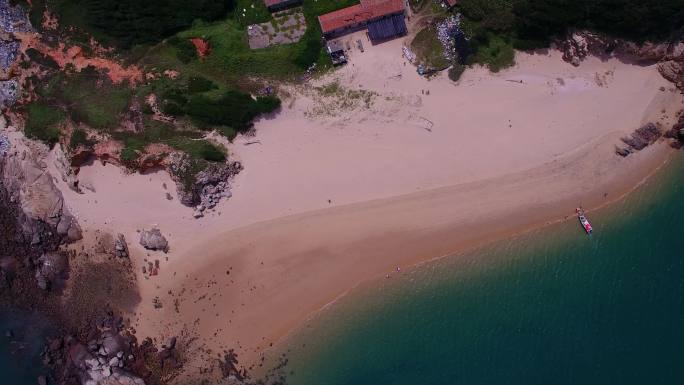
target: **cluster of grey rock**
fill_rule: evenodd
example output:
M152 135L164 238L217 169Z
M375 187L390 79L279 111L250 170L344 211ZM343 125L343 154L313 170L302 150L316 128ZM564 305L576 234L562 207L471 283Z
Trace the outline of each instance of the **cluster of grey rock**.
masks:
M159 229L153 227L153 229L141 231L140 240L140 244L146 249L150 250L168 252L169 248L168 242Z
M18 5L14 6L10 5L10 0L0 0L0 28L6 32L27 32L32 30L31 26L28 20L27 16L22 7Z
M119 233L114 241L114 253L116 257L121 258L127 258L129 257L129 253L127 244L124 235Z
M0 106L8 107L14 104L17 99L19 95L19 85L17 81L13 79L0 81Z
M135 357L130 352L130 342L114 330L105 330L98 340L90 340L87 346L76 342L70 346L68 351L69 357L74 366L79 369L79 381L85 385L145 385L143 380L125 370L126 363L134 361Z
M63 253L57 252L49 252L44 254L38 259L35 277L38 286L43 290L47 290L59 285L63 284L68 277L69 265L67 256Z
M203 217L205 210L213 210L222 198L228 198L232 197L232 193L230 190L229 182L225 181L222 181L216 184L206 184L204 186L199 194L200 204L195 207L194 217L197 218Z
M452 61L455 59L456 51L455 43L456 45L455 36L461 33L460 20L460 15L461 14L449 17L438 23L436 27L437 33L437 38L441 43L444 49L444 56L447 60Z
M621 156L625 157L634 152L642 150L659 139L662 135L662 131L653 123L649 123L637 129L628 137L624 137L621 139L628 147L620 147L616 148L616 153Z
M17 57L20 45L18 41L14 41L12 40L8 41L3 39L2 43L0 46L0 68L5 71L14 63Z
M9 153L11 146L9 139L5 134L0 133L0 157L2 157L6 154Z
M176 183L178 196L181 203L195 209L193 216L196 218L200 218L204 216L207 210L213 210L221 199L228 198L232 196L230 189L230 182L232 178L240 172L243 168L241 162L211 163L203 170L191 176L192 162L186 154L180 153L172 153L168 159L168 166L169 172Z

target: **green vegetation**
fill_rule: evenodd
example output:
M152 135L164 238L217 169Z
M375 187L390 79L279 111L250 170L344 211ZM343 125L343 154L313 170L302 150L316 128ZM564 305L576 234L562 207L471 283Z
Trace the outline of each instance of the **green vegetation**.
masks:
M77 122L82 122L93 128L103 130L115 128L119 125L123 114L128 106L131 96L131 90L126 86L113 84L106 78L90 76L85 72L68 76L62 84L58 97L66 103L68 111L72 119Z
M271 19L271 14L266 7L263 1L253 0L236 0L235 5L229 14L245 28L249 25L267 22Z
M210 91L219 87L212 81L204 77L200 76L191 76L188 81L188 92L193 93L198 93Z
M444 48L441 42L438 40L435 25L431 24L417 33L411 44L411 49L415 54L420 63L432 69L436 69L438 70L446 68L450 65L450 61L444 56Z
M32 0L30 16L33 26L39 26L43 11L46 5L60 16L60 24L66 26L77 26L89 30L101 41L107 44L115 44L121 47L127 48L137 44L146 44L155 43L191 25L195 19L216 20L224 17L229 9L233 5L233 1L227 0L159 0L151 1L129 0Z
M85 130L78 128L73 131L70 139L69 146L72 150L82 146L86 148L91 148L95 143L95 141L89 139L87 134Z
M452 66L448 71L448 75L449 79L455 82L459 80L466 68L463 64L456 63L452 65Z
M26 51L27 56L29 57L30 61L34 62L42 66L46 67L50 69L58 69L59 67L58 63L54 61L51 57L44 55L35 49L33 48L28 48Z
M650 39L666 39L684 25L684 3L680 0L461 0L456 8L477 26L476 34L491 33L506 36L516 48L528 48L547 47L553 37L564 35L570 28L588 29L614 36L639 41Z
M174 48L176 56L181 62L186 64L193 60L197 58L197 53L196 48L192 42L187 39L182 39L176 36L174 36L168 40L168 44Z
M455 10L465 15L462 21L463 29L470 38L473 55L468 59L468 63L479 63L487 66L494 72L514 64L513 48L523 49L547 48L552 39L563 36L571 29L586 29L622 38L638 41L667 39L684 24L684 2L680 0L460 0Z
M185 131L176 129L173 125L149 119L145 119L145 130L141 133L119 132L113 132L114 139L121 140L124 144L124 148L121 153L122 160L129 162L136 160L148 145L156 143L161 143L186 153L194 159L215 162L220 162L226 159L225 152L218 147L207 140L201 139L202 135L199 131Z
M280 106L280 100L270 96L264 97L260 97L255 100L249 95L240 92L228 90L218 98L211 98L204 95L195 95L190 98L184 109L185 113L201 125L218 125L231 127L239 132L243 132L252 127L252 121L258 114L272 112Z
M488 35L484 36L480 35L475 39L471 39L473 49L475 53L469 57L469 63L479 63L487 65L492 72L498 72L502 69L512 66L514 63L515 53L512 44L503 37L495 35Z
M65 115L61 109L39 102L34 102L27 105L25 108L27 118L24 130L27 137L43 141L51 146L59 141L60 134L59 125L64 121Z
M124 85L116 85L111 82L108 77L100 75L95 69L89 67L79 72L69 74L59 73L39 82L35 78L33 82L36 87L36 92L43 100L51 105L60 106L67 112L70 118L76 122L82 122L93 128L101 130L108 130L118 127L123 114L126 110L130 101L132 93L131 89Z

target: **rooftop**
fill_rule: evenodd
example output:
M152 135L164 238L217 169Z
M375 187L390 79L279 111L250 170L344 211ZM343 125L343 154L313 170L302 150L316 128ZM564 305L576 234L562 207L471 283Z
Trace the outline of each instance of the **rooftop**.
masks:
M404 9L404 0L361 0L361 3L356 5L345 8L322 15L318 17L321 27L323 33L327 33L346 26L358 24L384 16L402 12Z
M271 7L279 4L284 3L291 1L292 0L264 0L266 7Z

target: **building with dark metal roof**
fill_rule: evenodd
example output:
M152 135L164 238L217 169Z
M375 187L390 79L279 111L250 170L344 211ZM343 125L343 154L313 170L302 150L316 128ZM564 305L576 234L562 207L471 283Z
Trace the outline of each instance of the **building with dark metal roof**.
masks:
M367 27L370 39L374 42L384 41L397 36L401 36L407 34L407 28L405 23L403 14L396 14L369 22Z

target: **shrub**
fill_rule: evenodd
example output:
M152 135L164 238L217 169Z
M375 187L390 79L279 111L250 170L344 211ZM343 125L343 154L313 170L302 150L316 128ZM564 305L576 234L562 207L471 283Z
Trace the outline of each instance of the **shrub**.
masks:
M199 152L201 157L207 161L216 162L221 162L227 159L225 155L219 148L212 144L204 141L201 145Z
M69 144L69 148L75 149L80 146L83 146L87 148L91 148L95 143L95 142L89 139L85 130L78 128L72 132Z
M474 46L475 54L469 57L469 62L481 63L485 65L493 72L497 72L503 69L515 65L515 52L512 45L505 38L495 35L489 34L485 36L479 36L475 41Z
M25 134L27 137L43 141L51 147L59 141L60 132L59 125L64 119L65 115L62 110L52 106L47 105L41 102L34 102L26 106L26 110L27 118L25 126Z
M264 96L262 97L257 97L256 100L258 111L261 113L269 113L274 111L281 107L281 101L279 98L272 96Z
M136 160L139 156L138 152L132 148L126 147L121 151L120 155L120 159L125 162L132 162Z
M319 38L315 33L311 33L307 30L303 38L304 42L304 46L299 52L295 60L295 64L302 69L307 69L314 63L316 63L320 55L321 50L323 46Z
M232 127L239 132L243 132L252 127L252 121L258 114L271 111L279 105L279 100L274 97L263 97L260 102L254 99L249 95L238 91L230 90L217 99L210 98L203 95L196 95L190 98L185 111L188 115L202 123L213 125L219 125Z
M461 64L455 63L448 71L448 75L449 79L455 82L459 80L461 76L464 72L466 68L467 67Z
M189 78L188 85L188 91L191 93L197 93L209 91L218 88L215 83L208 79L200 76L194 76Z
M95 34L97 38L108 43L115 43L125 48L138 44L156 43L162 39L190 26L195 19L216 20L223 17L233 1L219 0L158 0L152 1L130 0L59 0L50 2L51 10L57 14L63 25L75 25L86 28Z
M58 63L50 57L42 54L37 50L33 48L29 48L25 51L30 60L42 66L52 69L59 69Z
M197 53L196 48L192 42L187 39L181 38L174 36L168 40L169 44L175 48L177 58L182 62L186 64L193 60L197 58Z

